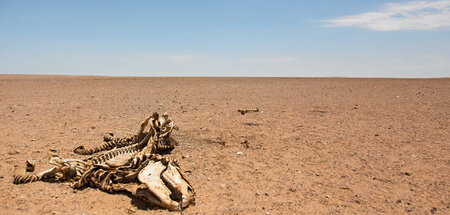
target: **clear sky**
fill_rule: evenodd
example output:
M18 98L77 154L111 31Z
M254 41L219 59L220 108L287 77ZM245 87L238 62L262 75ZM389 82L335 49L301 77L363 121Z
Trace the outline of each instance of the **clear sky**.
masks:
M318 0L268 1L264 0L188 1L116 1L112 0L66 1L0 1L0 74L68 74L122 76L278 76L313 77L450 77L450 0L417 1L351 0Z

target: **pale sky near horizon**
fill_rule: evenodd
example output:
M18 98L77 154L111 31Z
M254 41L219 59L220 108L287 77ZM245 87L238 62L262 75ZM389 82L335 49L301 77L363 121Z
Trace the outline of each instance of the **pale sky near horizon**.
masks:
M450 0L422 0L418 1L402 0L395 1L375 0L272 1L260 0L198 1L119 1L115 0L79 1L0 1L0 74L39 74L129 76L267 76L302 77L398 77L417 78L450 77Z

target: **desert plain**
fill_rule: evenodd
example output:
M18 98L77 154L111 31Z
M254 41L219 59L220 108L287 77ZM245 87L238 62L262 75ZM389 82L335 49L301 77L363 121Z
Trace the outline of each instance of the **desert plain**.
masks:
M168 113L179 128L172 136L180 143L169 156L177 159L196 192L196 204L185 209L182 214L450 214L450 79L363 79L341 78L213 78L56 76L16 75L0 75L0 214L180 214L153 207L130 195L122 193L111 194L92 188L73 190L68 183L37 182L15 186L12 182L15 167L31 159L36 160L36 172L50 168L48 153L50 149L59 150L62 158L84 158L73 153L74 146L83 145L89 148L102 144L102 135L112 131L116 137L136 134L142 120L155 112ZM243 108L259 108L259 112L242 115L237 110Z

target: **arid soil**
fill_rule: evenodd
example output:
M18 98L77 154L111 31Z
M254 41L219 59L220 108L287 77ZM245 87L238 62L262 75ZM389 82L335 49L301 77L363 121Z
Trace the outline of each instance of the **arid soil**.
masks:
M196 204L185 209L182 214L446 214L450 214L450 79L362 79L318 78L132 78L0 75L0 202L0 214L179 214L149 206L144 202L124 193L112 194L95 189L72 190L69 183L38 182L22 185L11 184L15 165L23 165L26 160L33 159L37 162L36 170L40 171L51 167L48 163L48 150L57 149L64 158L82 158L71 151L78 145L92 147L102 143L102 135L111 131L117 136L132 135L136 133L142 120L154 112L168 112L180 129L172 134L181 143L170 155L179 161L196 192ZM240 115L239 108L259 108L260 112Z

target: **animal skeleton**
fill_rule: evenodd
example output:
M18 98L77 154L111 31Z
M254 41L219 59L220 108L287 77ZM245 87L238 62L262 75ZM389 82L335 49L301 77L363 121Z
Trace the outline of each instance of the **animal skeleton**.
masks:
M170 135L175 127L171 119L166 113L160 116L155 113L142 123L139 132L132 137L122 138L104 137L105 144L88 150L81 146L75 148L74 152L80 154L92 154L102 151L106 152L84 159L62 159L55 152L51 153L50 163L56 166L50 169L36 174L28 173L34 171L34 163L27 160L25 168L15 172L13 184L21 184L53 178L59 181L72 181L72 187L76 189L88 186L98 188L106 192L127 191L149 203L171 210L181 210L195 201L195 193L189 182L183 174L176 160L161 155L171 151L177 143ZM149 125L149 130L145 133L145 128Z

